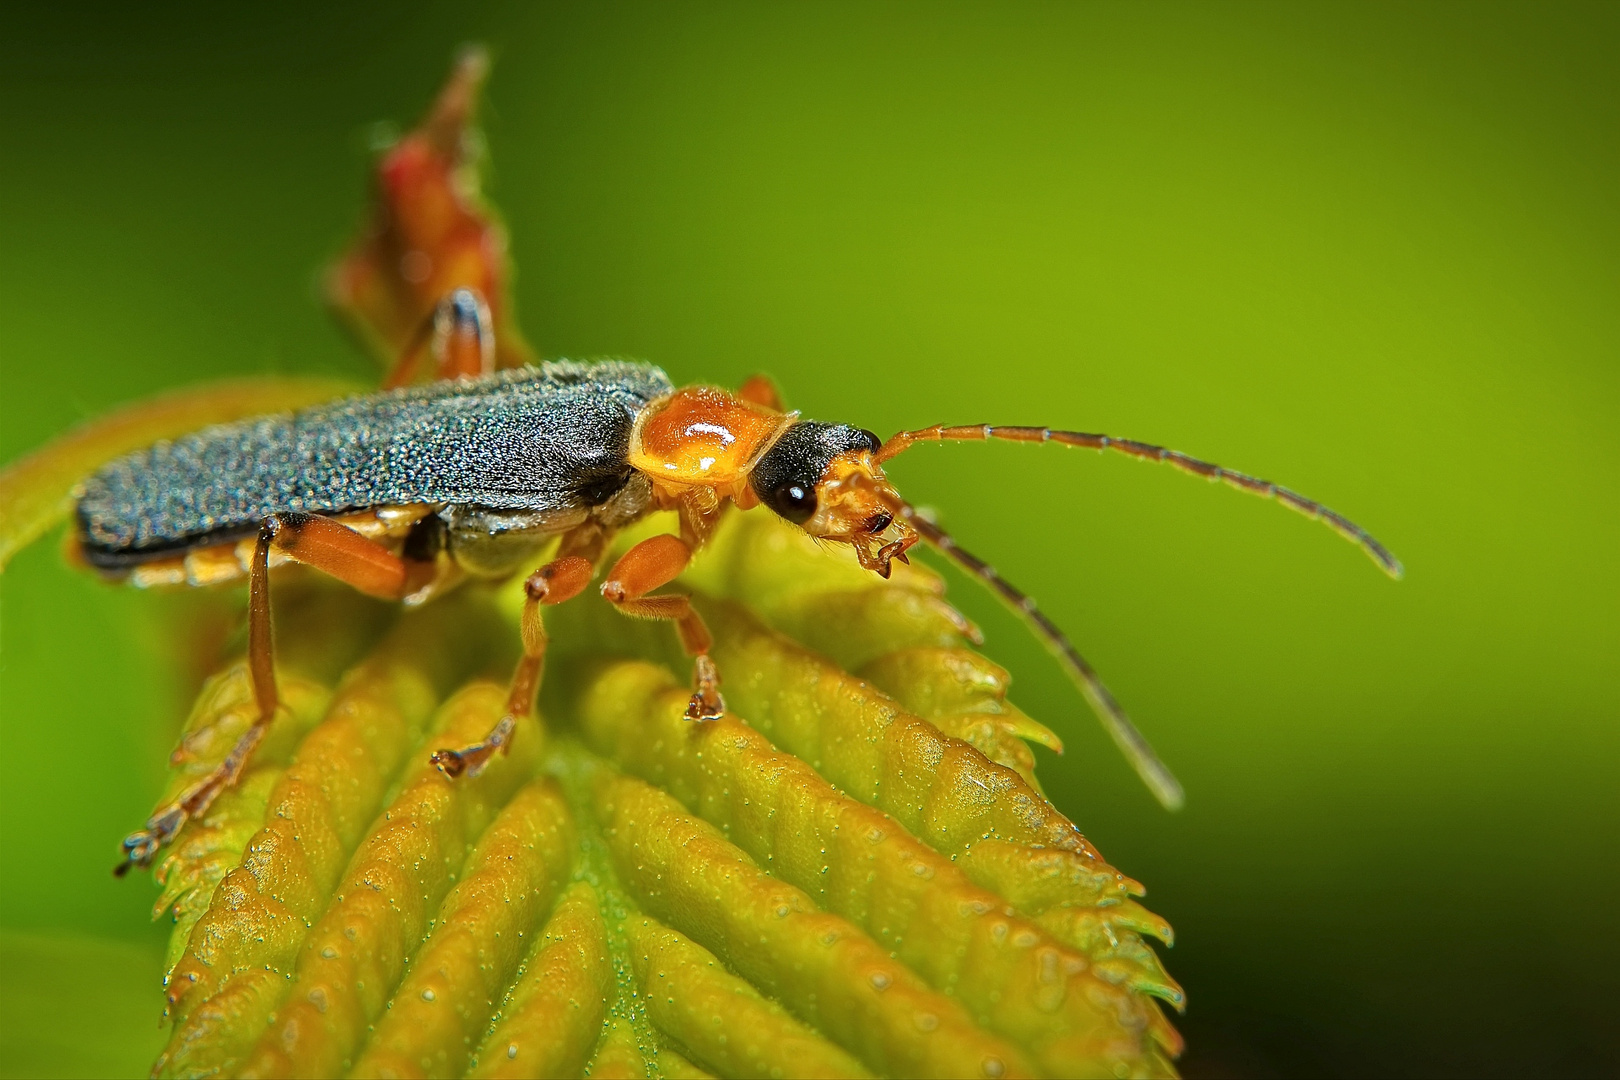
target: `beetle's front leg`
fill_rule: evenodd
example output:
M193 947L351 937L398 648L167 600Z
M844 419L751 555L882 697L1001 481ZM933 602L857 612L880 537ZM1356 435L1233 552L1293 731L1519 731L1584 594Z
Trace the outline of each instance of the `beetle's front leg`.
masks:
M686 566L692 556L692 548L679 537L664 534L652 537L634 546L615 564L601 587L603 596L621 612L634 617L675 622L682 645L687 654L694 657L694 692L685 714L690 721L717 719L724 713L724 703L719 691L720 675L709 655L713 638L687 596L671 595L647 597L647 593L673 580Z
M513 674L505 713L493 729L478 743L460 750L440 749L430 759L446 776L454 778L463 774L478 775L497 752L507 752L518 719L532 713L542 671L547 644L541 611L542 606L559 604L578 595L589 583L594 571L594 561L576 553L556 558L531 574L524 582L525 598L521 619L523 653Z

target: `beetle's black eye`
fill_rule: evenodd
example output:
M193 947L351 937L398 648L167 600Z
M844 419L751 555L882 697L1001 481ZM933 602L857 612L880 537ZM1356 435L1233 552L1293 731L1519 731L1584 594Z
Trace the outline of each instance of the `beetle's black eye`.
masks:
M749 484L761 501L786 520L802 526L817 512L816 486L838 455L880 446L875 435L850 426L807 421L790 426L762 456L749 476Z
M802 524L815 514L817 501L813 487L797 483L789 483L777 487L769 493L766 500L772 509L785 519L796 524Z
M875 433L868 429L860 429L859 434L864 437L871 452L875 453L882 447L882 441Z

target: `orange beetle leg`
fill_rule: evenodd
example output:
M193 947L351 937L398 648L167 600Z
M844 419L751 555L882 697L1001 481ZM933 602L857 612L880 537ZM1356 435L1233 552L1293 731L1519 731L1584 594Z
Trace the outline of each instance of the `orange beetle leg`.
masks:
M159 849L170 841L189 819L203 815L219 795L236 784L268 730L280 704L275 677L268 570L269 552L274 548L369 595L397 601L424 583L424 577L436 572L432 564L407 562L346 526L326 518L300 513L281 513L266 520L259 533L249 573L249 623L248 666L259 715L221 763L148 820L144 829L128 836L123 844L127 859L114 871L121 876L131 865L148 865Z
M564 555L539 568L524 581L525 598L521 621L523 652L512 677L505 714L491 731L478 743L458 750L440 749L429 759L446 776L454 778L464 774L478 776L497 752L507 753L518 719L532 713L542 671L547 642L540 610L541 606L560 604L578 595L589 583L594 571L593 560L578 555Z
M713 639L688 597L675 595L647 597L647 593L673 580L685 567L691 558L692 550L684 540L672 535L664 534L647 539L629 550L612 568L602 586L602 595L621 612L632 617L675 622L683 650L694 658L694 692L685 714L688 720L718 719L724 712L724 703L719 690L719 674L709 654Z
M782 411L782 400L774 381L764 374L755 374L744 382L737 392L737 398L777 411Z
M496 353L492 314L487 303L477 290L463 287L456 289L439 301L433 312L409 340L383 384L388 390L416 382L425 354L433 359L432 379L449 379L489 374L495 370Z

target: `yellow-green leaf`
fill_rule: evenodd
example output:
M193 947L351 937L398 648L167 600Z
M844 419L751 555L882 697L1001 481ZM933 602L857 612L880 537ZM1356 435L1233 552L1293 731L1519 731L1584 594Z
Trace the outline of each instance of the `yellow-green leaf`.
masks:
M630 622L590 595L547 613L553 639L542 718L521 725L511 751L477 779L447 780L427 763L431 750L476 739L499 717L515 638L515 591L465 593L407 614L327 688L306 665L283 676L289 706L247 780L183 833L161 868L177 918L169 986L171 1041L157 1065L163 1075L523 1076L528 1075L1170 1075L1180 1041L1158 1007L1182 998L1145 939L1171 940L1169 927L1137 902L1142 887L1109 865L1033 784L1033 760L1010 751L1055 737L1007 702L1008 674L970 649L965 622L946 608L936 577L917 571L883 582L816 548L764 513L732 514L686 580L714 631L729 713L697 725L683 719L689 669L665 626ZM249 703L244 672L233 666L205 688L176 761L176 787L226 751ZM847 626L862 676L784 632L789 612L819 610L822 637ZM306 603L277 624L283 638L329 609Z

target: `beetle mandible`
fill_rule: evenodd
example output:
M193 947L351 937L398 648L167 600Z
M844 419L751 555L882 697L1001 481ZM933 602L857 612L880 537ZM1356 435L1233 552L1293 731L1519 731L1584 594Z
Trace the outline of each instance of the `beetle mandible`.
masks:
M685 715L694 722L717 718L725 709L708 630L687 596L655 593L678 575L710 536L726 506L765 507L812 537L851 546L862 567L883 576L923 540L1007 601L1057 655L1148 786L1169 807L1182 799L1179 785L1064 633L1026 596L900 497L885 475L882 464L919 442L1003 439L1121 451L1268 497L1325 523L1357 544L1394 578L1401 566L1380 543L1349 520L1285 488L1157 446L1101 435L1034 427L937 426L902 432L885 441L861 427L807 420L783 410L770 381L756 377L735 394L705 385L679 389L654 365L621 361L559 362L494 372L487 304L463 288L442 303L433 324L441 380L354 397L301 411L220 425L119 458L92 475L77 492L75 544L82 559L105 575L145 586L249 580L248 659L258 717L221 763L124 841L127 866L148 864L161 847L239 778L277 711L268 570L281 562L301 562L375 597L420 605L467 578L505 578L532 564L541 546L560 537L555 555L525 578L521 650L502 719L475 745L437 750L431 759L448 777L477 773L509 744L518 719L533 710L547 645L541 608L569 600L588 588L616 532L656 509L677 511L680 532L643 539L612 564L599 589L625 615L672 622L693 665L693 692Z

